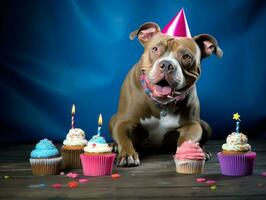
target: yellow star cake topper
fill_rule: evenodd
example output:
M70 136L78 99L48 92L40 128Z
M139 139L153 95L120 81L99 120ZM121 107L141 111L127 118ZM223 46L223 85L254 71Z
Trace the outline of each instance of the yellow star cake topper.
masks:
M233 119L237 121L242 121L240 119L240 115L238 113L234 113L233 115Z

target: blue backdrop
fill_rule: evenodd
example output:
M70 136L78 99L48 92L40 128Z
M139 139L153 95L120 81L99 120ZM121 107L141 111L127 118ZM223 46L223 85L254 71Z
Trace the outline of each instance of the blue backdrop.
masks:
M241 115L241 130L247 133L249 137L266 138L266 89L265 68L266 1L245 0L239 1L224 0L220 1L207 0L197 1L161 1L145 1L141 0L131 1L102 1L53 0L39 1L0 1L1 28L0 35L0 94L1 102L0 106L1 142L32 142L45 137L61 142L70 128L70 114L72 103L76 103L76 125L86 131L87 138L96 133L98 113L102 112L104 121L103 134L110 140L107 125L110 118L116 111L120 87L126 74L133 64L137 62L143 50L137 40L129 41L129 33L146 21L155 21L163 28L179 10L184 7L192 35L203 33L208 33L215 36L224 52L224 56L221 60L214 57L204 60L202 64L203 71L202 76L198 84L198 92L201 103L201 112L202 118L208 121L213 128L213 138L223 138L234 130L233 113L238 111Z

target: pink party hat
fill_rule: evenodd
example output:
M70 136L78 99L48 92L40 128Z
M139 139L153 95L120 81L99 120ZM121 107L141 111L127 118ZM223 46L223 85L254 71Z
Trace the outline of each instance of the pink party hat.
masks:
M185 14L183 7L176 16L163 28L162 33L165 33L166 35L178 37L186 37L191 38L191 34L189 29Z

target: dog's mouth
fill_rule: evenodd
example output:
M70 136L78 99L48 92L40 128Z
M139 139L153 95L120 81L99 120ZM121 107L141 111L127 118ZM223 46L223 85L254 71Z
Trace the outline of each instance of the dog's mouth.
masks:
M170 85L168 81L164 78L153 85L155 86L153 87L154 91L155 94L153 95L160 97L166 96L170 96L171 95L173 90Z

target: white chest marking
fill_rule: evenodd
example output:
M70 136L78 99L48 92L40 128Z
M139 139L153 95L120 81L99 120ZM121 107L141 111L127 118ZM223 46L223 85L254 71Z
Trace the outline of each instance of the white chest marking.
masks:
M144 145L148 146L151 145L161 145L165 134L171 130L172 130L179 127L180 123L179 125L180 116L171 114L168 113L166 116L162 117L159 119L152 116L151 118L140 119L140 122L144 129L148 131L149 132L149 136L148 137L144 143Z

